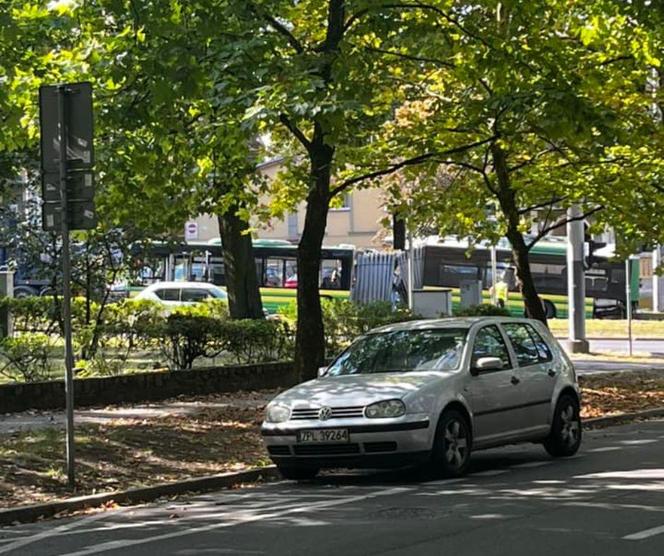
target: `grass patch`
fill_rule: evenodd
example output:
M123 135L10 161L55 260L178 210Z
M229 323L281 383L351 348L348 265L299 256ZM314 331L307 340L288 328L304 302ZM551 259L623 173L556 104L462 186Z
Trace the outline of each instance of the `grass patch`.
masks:
M586 319L586 336L591 337L614 338L618 337L622 338L627 337L628 329L627 320L593 319ZM636 337L645 337L664 338L664 321L648 320L632 320L632 334ZM554 335L564 337L568 335L568 319L550 319L548 322L549 328Z

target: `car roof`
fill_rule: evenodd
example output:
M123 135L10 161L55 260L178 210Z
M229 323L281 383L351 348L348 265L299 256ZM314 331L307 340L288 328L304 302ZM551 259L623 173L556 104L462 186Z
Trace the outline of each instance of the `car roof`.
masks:
M223 289L211 283L203 282L175 281L160 281L152 284L146 288L151 290L161 288L180 288L187 287L185 288Z
M398 331L458 328L469 329L476 325L493 323L518 322L532 322L531 319L502 316L478 316L474 317L451 317L436 319L422 319L402 322L386 325L373 329L368 333L378 333Z

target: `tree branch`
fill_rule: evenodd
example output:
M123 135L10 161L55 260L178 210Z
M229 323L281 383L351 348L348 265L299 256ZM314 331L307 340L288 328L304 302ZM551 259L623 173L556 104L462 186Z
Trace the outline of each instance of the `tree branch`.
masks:
M312 143L305 135L290 119L287 115L281 114L279 117L280 122L290 131L305 148L309 153L311 148Z
M593 214L605 208L604 205L600 205L577 217L569 218L565 217L558 220L552 224L541 229L531 242L527 244L527 249L529 250L540 240L553 230L568 223L585 220Z
M521 215L525 214L531 211L550 206L552 206L557 203L561 202L567 198L566 194L565 196L555 197L550 200L550 201L537 204L521 209L517 212Z
M248 5L249 9L255 13L259 17L267 22L274 30L285 38L289 44L298 54L302 54L305 50L302 44L286 26L274 17L266 13L262 13L256 5L249 1Z
M346 180L334 188L330 192L330 197L334 196L351 186L362 181L374 179L383 176L391 174L407 166L412 166L436 159L438 157L462 153L495 140L496 136L492 136L486 139L440 152L428 153L407 159L383 169L371 172L352 178Z

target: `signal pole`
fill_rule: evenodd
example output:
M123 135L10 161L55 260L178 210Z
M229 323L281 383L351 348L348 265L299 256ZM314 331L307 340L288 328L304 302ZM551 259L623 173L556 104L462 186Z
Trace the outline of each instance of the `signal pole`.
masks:
M589 345L586 339L585 324L585 285L584 258L584 225L580 217L582 213L579 205L573 205L568 209L567 214L568 219L567 228L568 247L567 252L568 294L568 325L569 329L568 348L573 353L588 353Z

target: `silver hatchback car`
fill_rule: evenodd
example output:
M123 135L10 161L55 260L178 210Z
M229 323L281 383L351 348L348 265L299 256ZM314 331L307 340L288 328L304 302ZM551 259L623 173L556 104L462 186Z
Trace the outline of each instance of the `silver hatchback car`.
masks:
M294 479L312 479L322 467L392 467L417 464L429 464L446 476L459 476L467 470L471 451L517 442L541 442L552 457L572 456L581 444L580 395L574 368L566 354L543 324L533 320L502 317L478 317L415 321L381 327L359 338L328 367L319 371L319 378L296 386L280 394L268 404L262 432L268 452L284 477Z

